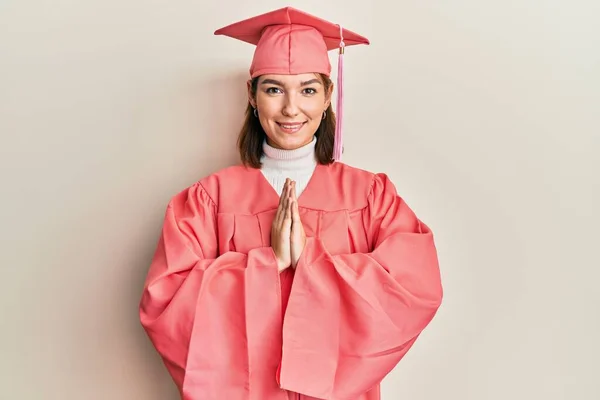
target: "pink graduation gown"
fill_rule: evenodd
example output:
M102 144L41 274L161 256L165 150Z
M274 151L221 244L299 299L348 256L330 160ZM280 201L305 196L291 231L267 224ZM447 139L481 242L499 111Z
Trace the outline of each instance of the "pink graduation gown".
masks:
M185 400L380 400L380 382L402 358L434 316L441 302L442 292L437 256L432 233L397 194L394 186L385 174L373 174L337 162L328 166L319 165L298 201L301 217L308 240L296 270L289 268L279 275L270 242L270 229L280 198L259 170L240 166L231 167L205 178L173 197L167 208L162 233L145 284L140 306L141 322Z

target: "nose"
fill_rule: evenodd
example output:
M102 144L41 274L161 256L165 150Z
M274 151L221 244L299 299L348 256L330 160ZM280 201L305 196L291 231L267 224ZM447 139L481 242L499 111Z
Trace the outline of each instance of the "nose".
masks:
M289 93L285 95L284 105L282 110L282 114L288 117L294 117L298 115L299 113L299 109L295 99L293 95L290 95Z

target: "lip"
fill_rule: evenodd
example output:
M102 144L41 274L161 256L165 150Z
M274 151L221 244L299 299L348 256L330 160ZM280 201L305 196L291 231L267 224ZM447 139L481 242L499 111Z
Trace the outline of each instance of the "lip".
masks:
M281 126L281 125L292 126L299 126L304 124L306 122L277 122L277 124Z
M297 132L303 127L306 122L277 122L278 127L284 132L287 133L291 134Z

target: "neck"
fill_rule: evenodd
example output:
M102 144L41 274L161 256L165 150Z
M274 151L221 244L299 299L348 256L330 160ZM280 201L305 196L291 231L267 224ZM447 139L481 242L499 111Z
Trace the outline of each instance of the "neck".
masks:
M278 149L271 146L265 141L263 144L263 150L264 154L261 160L263 168L275 168L283 170L294 170L301 168L314 167L316 164L315 152L316 140L317 140L315 136L311 142L297 149L292 150Z
M299 196L305 188L312 175L317 164L315 154L316 136L310 143L297 149L291 150L276 149L265 142L263 144L263 150L264 154L261 159L262 165L261 170L263 174L269 182L278 193L282 191L286 178L296 181L297 196Z

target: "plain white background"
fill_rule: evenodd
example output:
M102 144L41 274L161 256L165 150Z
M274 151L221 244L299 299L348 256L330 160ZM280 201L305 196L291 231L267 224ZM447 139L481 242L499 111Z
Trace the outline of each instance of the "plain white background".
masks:
M445 288L444 306L409 354L383 382L383 399L446 400L592 400L600 398L599 239L600 205L600 3L596 1L341 1L279 1L4 0L0 5L0 153L2 192L0 212L1 267L0 398L23 400L176 400L175 388L138 322L137 306L168 198L198 179L236 161L235 141L245 105L245 85L253 46L212 34L218 27L290 4L371 38L372 45L346 49L345 163L390 175L401 194L436 234Z

